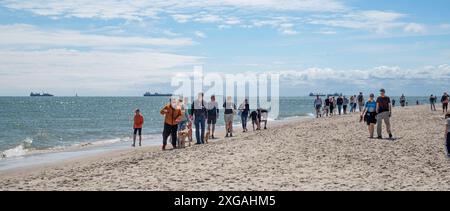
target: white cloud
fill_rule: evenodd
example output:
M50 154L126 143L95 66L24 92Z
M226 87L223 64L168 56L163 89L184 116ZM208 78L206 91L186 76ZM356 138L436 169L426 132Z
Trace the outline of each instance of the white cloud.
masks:
M297 31L293 29L294 25L295 24L289 23L283 23L279 25L280 29L279 29L282 34L287 35L295 35L299 33Z
M200 31L196 31L195 34L196 37L201 38L205 38L206 37L205 33L204 33Z
M434 80L445 81L450 79L450 65L444 64L445 65L430 66L414 69L405 69L393 66L381 66L363 70L354 69L352 70L340 70L329 68L309 68L302 70L279 71L285 80L302 82L325 81L332 81L349 83L353 82L364 81L367 83L381 80Z
M172 15L172 18L179 23L186 23L193 17L190 15L179 14L176 14Z
M234 17L230 17L224 21L225 24L230 25L236 25L241 23L241 20L237 19L239 18Z
M329 30L321 30L317 32L318 34L327 35L333 35L338 33L334 30L327 29Z
M92 1L84 0L71 1L67 0L56 1L52 0L31 0L27 1L11 0L4 0L0 4L11 9L28 11L39 15L57 18L68 18L73 17L84 18L136 20L140 21L150 19L156 21L168 15L178 23L186 23L191 22L209 24L215 24L222 29L234 26L246 27L257 26L273 26L283 34L294 34L299 33L292 28L287 30L272 25L278 25L280 20L272 18L282 14L291 19L307 19L307 21L290 21L297 26L301 24L314 24L332 27L337 27L362 30L367 30L381 34L393 29L401 29L405 31L423 31L416 26L409 26L399 20L405 18L409 15L390 11L368 10L361 10L349 7L339 0L213 0L186 0L182 1L172 0L129 1L117 0Z
M287 35L297 35L298 33L298 32L292 29L284 29L280 32L282 32L282 34Z
M415 23L411 23L407 24L404 28L405 33L406 32L413 33L426 33L426 27L424 25Z
M51 46L56 47L60 46L67 47L71 46L74 47L101 47L105 46L112 47L137 46L141 47L156 46L186 46L194 44L192 40L187 38L176 38L172 39L168 38L158 38L136 37L107 36L103 35L83 34L77 31L63 30L46 30L29 25L0 25L0 46L7 47L24 48L37 47L46 47Z
M371 10L369 11L353 11L348 13L329 15L325 15L313 16L313 18L310 18L309 23L314 24L323 25L333 27L337 27L353 29L360 29L372 31L380 34L385 33L391 29L395 29L406 25L399 20L406 17L406 15L401 13L380 11Z
M195 22L204 23L217 23L222 21L222 18L216 15L206 14L205 15L201 15L195 18L194 20Z
M184 66L186 70L191 70L191 66L199 63L201 58L197 57L172 54L143 51L123 52L114 52L96 51L86 52L62 49L53 49L55 50L35 51L0 51L0 89L5 90L23 90L25 93L31 90L72 90L88 88L101 92L104 91L127 89L137 83L148 84L166 82L170 82L171 69Z
M450 24L441 24L439 27L442 29L450 29Z
M217 10L229 9L254 10L302 11L314 11L318 12L331 11L341 11L347 8L340 1L334 0L261 0L257 1L241 0L217 0L213 1L205 0L186 0L182 1L174 0L160 0L138 1L108 0L99 1L81 0L74 1L66 0L57 1L51 0L31 0L27 1L15 0L4 0L1 4L8 8L19 10L25 10L40 15L55 17L99 18L106 19L114 19L118 18L122 19L135 20L146 18L155 18L163 11L177 11L189 9Z

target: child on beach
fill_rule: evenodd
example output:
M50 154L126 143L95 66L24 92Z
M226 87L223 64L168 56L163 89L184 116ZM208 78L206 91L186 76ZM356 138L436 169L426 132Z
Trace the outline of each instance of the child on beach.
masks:
M264 109L260 109L260 125L263 121L264 123L264 127L265 131L267 129L268 115L268 110Z
M445 117L446 117L446 124L445 137L446 143L447 155L449 159L450 157L450 112L448 112Z
M255 131L255 124L256 126L256 130L260 130L260 124L258 118L258 112L256 111L252 111L250 115L251 119L252 119L253 131Z
M133 142L132 147L135 147L136 140L137 136L138 133L139 137L139 146L142 146L142 129L144 122L144 118L142 114L141 114L139 109L137 109L135 110L134 123L134 127L133 125L134 131Z

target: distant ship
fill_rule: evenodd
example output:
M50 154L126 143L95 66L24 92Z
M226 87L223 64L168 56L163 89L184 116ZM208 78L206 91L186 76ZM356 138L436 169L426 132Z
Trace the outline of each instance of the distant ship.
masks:
M146 97L153 97L157 96L155 97L159 96L163 96L168 97L172 96L172 94L165 94L155 93L157 92L153 93L147 92L143 95Z
M42 94L40 93L35 93L31 92L30 95L32 97L53 97L54 95L47 93L43 92Z
M327 96L331 96L334 97L332 96L337 97L344 95L342 93L338 94L340 93L336 93L332 94L327 94Z
M325 94L319 93L311 93L308 95L312 97L319 96L327 96Z

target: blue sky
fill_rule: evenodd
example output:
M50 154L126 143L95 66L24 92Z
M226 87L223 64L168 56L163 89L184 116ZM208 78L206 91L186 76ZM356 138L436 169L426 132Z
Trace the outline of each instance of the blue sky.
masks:
M312 91L354 93L359 91L374 92L383 86L393 95L404 93L411 95L439 94L448 90L450 75L450 15L447 11L450 6L450 2L445 0L424 1L388 0L369 1L357 0L221 0L215 1L195 0L177 1L173 0L129 1L113 0L103 1L1 0L0 8L0 95L26 95L31 91L48 91L58 95L103 95L137 96L148 90L163 92L173 89L168 85L173 74L179 72L191 72L194 65L202 65L205 71L214 73L271 72L281 73L281 95L305 95Z

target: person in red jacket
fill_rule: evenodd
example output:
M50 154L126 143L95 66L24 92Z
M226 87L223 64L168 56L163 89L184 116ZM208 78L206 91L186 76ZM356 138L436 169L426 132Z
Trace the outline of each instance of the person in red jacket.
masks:
M142 114L141 114L139 109L137 109L135 110L134 123L134 127L133 125L134 131L133 142L132 147L135 147L135 144L136 140L138 134L139 136L139 146L142 146L142 130L144 122L144 118Z

